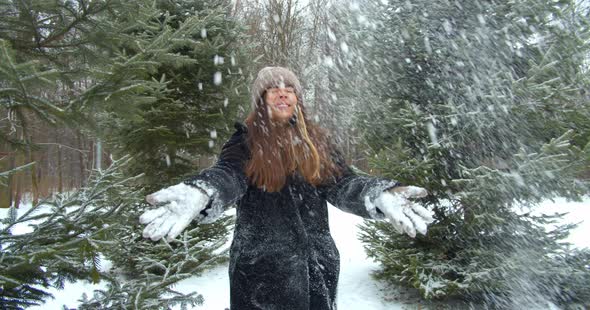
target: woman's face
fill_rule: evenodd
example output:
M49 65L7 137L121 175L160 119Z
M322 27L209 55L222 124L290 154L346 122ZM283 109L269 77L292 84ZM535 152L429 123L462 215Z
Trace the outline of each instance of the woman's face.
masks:
M285 122L289 120L293 115L297 104L297 97L293 87L285 86L280 86L267 89L264 98L267 106L267 110L272 121L281 122Z

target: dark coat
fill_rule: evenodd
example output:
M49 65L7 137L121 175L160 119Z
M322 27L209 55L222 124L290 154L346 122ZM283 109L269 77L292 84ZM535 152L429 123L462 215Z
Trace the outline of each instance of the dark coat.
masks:
M290 176L282 191L271 193L259 189L248 181L244 173L244 166L249 157L246 139L247 131L245 126L236 123L237 131L223 147L218 162L185 183L205 187L212 199L211 205L202 213L202 221L214 221L228 205L237 204L235 232L230 251L230 264L229 269L231 310L264 309L315 310L336 308L336 293L339 271L339 254L329 230L327 201L344 211L368 218L383 218L382 214L371 203L381 192L396 185L393 181L355 175L345 164L341 156L335 153L335 161L343 170L343 175L323 185L315 187L299 176Z

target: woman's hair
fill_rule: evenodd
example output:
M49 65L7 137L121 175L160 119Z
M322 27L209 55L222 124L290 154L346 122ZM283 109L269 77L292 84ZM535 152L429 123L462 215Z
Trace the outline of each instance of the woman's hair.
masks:
M285 184L288 176L297 173L309 183L315 185L321 184L328 179L342 173L332 159L332 148L325 131L308 120L302 103L299 97L294 116L287 122L273 122L271 119L263 99L264 93L258 99L254 110L250 113L245 122L248 129L247 142L251 153L251 157L245 168L246 175L254 185L269 192L276 192L281 190Z

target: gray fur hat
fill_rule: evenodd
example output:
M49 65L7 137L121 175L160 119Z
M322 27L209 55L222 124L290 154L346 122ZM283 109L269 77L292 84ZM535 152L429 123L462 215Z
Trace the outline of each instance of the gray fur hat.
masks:
M270 88L282 85L286 87L293 87L296 95L300 104L302 100L302 90L300 82L295 74L287 68L279 67L265 67L259 71L257 77L252 86L252 97L251 106L253 111L256 110L256 103L261 100L265 91Z

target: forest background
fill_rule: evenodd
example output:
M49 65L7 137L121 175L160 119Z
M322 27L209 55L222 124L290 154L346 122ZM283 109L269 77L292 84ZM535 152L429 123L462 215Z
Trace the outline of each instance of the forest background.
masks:
M424 299L480 300L494 307L510 307L517 292L525 292L533 304L539 295L567 308L590 303L590 253L586 250L575 250L562 241L574 225L559 226L548 232L543 225L561 216L534 216L529 213L544 199L556 197L578 200L587 194L590 175L589 6L585 1L438 1L240 0L232 1L0 0L0 139L0 207L13 209L1 225L0 302L14 309L42 302L49 294L44 288L79 279L110 282L108 290L82 302L80 307L163 308L177 303L198 305L199 296L175 293L170 285L226 259L226 253L220 250L232 226L231 215L213 224L193 225L177 242L156 244L142 239L137 217L147 207L142 200L146 193L176 183L212 164L225 139L233 132L233 122L243 120L249 111L250 84L259 69L270 64L290 67L301 78L311 119L329 130L349 163L359 170L427 188L431 194L421 202L436 211L436 219L427 236L412 239L396 234L388 223L366 221L361 237L369 255L384 266L377 277L416 289ZM23 201L53 206L50 213L20 213L16 211ZM11 226L30 222L36 230L23 235L11 234ZM117 268L101 271L101 260L110 260Z

